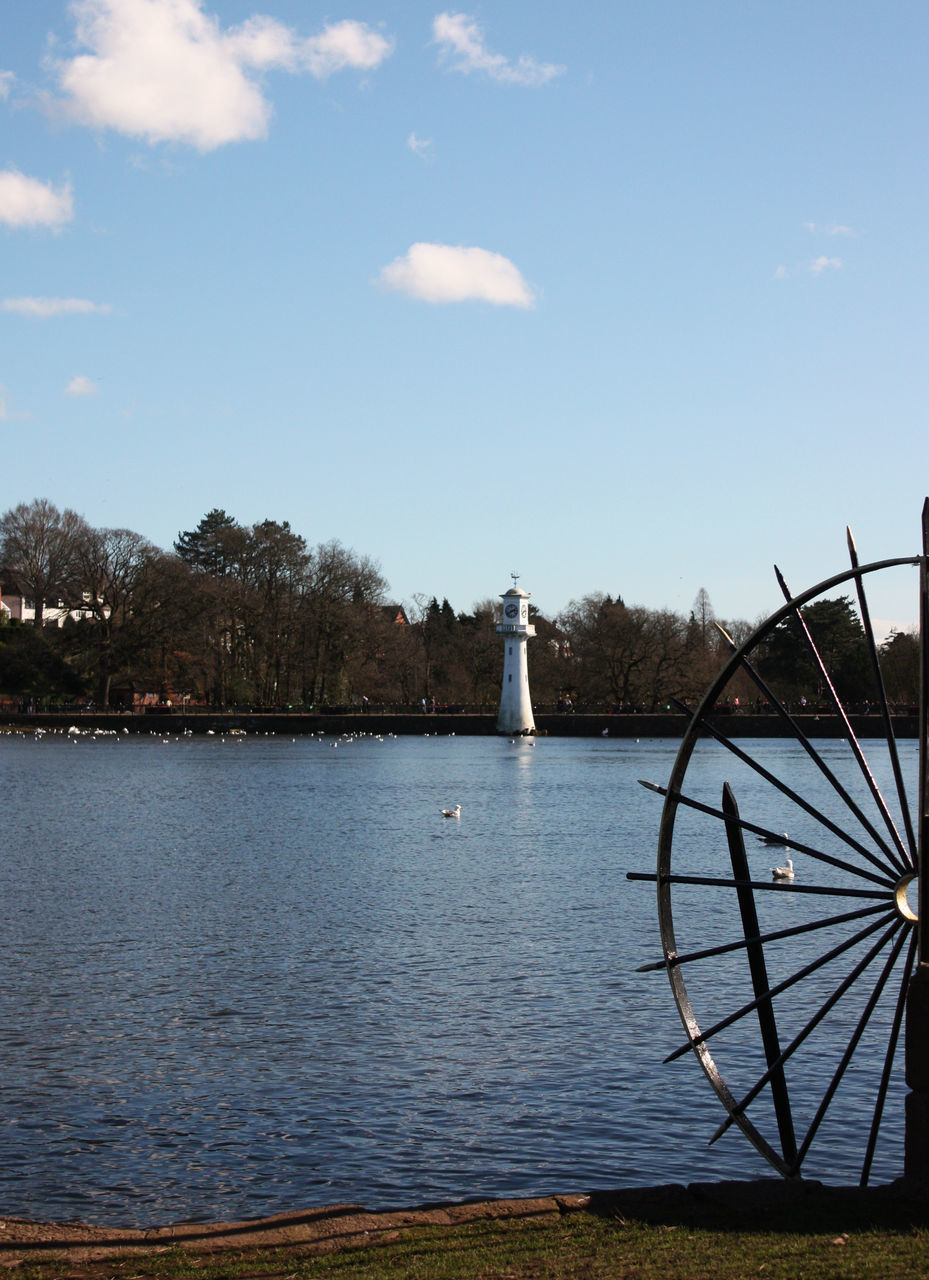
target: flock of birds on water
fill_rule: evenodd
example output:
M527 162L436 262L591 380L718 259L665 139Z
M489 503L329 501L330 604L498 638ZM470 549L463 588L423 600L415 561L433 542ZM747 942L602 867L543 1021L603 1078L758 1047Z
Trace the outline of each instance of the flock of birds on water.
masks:
M63 734L73 743L83 737L92 739L128 737L130 730L124 726L120 732L114 729L83 729L75 725L66 730L47 730L40 727L30 731L15 731L9 735L38 740L46 736L59 736ZM343 734L336 740L327 741L324 733L309 735L322 745L326 744L334 749L362 738L368 737L381 742L399 737L396 733L380 734L373 733ZM773 881L790 882L796 878L793 860L788 856L783 865L775 866L770 869ZM787 832L780 836L768 835L758 837L763 845L790 848ZM218 735L212 730L205 731L207 737L218 737L222 743L227 736L239 742L243 741L247 735L244 729L229 729L226 734ZM159 738L165 743L194 736L189 727L173 737L162 732L152 731L150 736ZM460 820L462 809L461 803L456 803L453 807L440 809L442 819ZM535 746L534 740L523 737L507 739L509 745ZM265 737L277 735L266 732Z
M44 729L40 727L30 731L18 731L9 735L38 740L47 736L66 736L73 744L83 737L93 739L126 737L131 733L125 725L121 730L83 729L75 725L65 731ZM379 734L361 734L343 734L337 739L326 743L332 748L338 748L340 744L346 744L362 738L369 737L380 742L398 737L397 733ZM229 729L226 735L216 735L215 730L207 730L205 736L212 737L219 736L222 742L227 736L241 742L247 735L245 729ZM179 738L191 738L194 732L188 728L173 737L160 732L152 731L150 736L160 738L162 742L169 743ZM440 810L442 818L460 820L462 805L456 804L451 808ZM322 745L326 736L321 733L308 735ZM510 745L516 745L517 739L509 739ZM277 736L272 733L264 733L264 737ZM527 745L534 746L535 742L529 741Z

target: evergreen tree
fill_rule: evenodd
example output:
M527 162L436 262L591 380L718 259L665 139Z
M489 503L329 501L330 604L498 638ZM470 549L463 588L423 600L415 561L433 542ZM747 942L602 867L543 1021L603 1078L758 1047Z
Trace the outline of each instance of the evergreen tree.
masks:
M246 543L246 532L224 510L215 508L203 516L195 530L180 532L174 544L175 553L187 564L218 578L224 578L236 572L241 563Z
M850 597L817 600L801 610L802 618L840 699L846 705L874 698L875 692L863 628ZM821 701L829 695L825 683L796 618L791 615L784 619L773 632L759 661L759 669L784 702L804 698Z

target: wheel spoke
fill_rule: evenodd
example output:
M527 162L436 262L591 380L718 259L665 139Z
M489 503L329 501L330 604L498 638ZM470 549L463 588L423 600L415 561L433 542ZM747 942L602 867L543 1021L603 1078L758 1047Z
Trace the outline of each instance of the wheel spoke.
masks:
M899 863L894 853L880 833L819 754L811 740L743 654L740 659L741 665L775 711L789 726L794 736L812 762L827 780L854 816L892 863L901 870L905 869L905 860ZM735 649L734 642L727 636L728 643Z
M836 1092L899 956L901 950L906 940L906 932L901 931L894 944L863 1011L856 1027L845 1049L797 1154L797 1169L801 1165L804 1158Z
M854 846L875 866L883 873L877 876L846 861L834 857L801 842L790 840L789 847L815 859L876 883L892 887L898 879L898 873L859 846ZM719 809L678 792L674 796L675 801L695 810L725 821L725 814ZM742 828L762 837L777 839L779 834L768 828L739 819ZM640 785L665 796L672 794L665 788L640 780ZM832 825L810 805L803 806L827 826Z
M847 541L852 568L856 570L855 582L860 614L865 633L872 671L878 693L883 725L901 812L907 836L911 864L915 866L917 845L909 802L903 778L898 749L877 649L876 641L862 575L858 571L860 567L857 551L851 530L847 529Z
M802 1044L877 956L896 931L902 927L902 920L896 919L857 965L842 981L838 987L782 1053L775 1066L781 1066L792 1057ZM769 1068L736 1106L710 1140L711 1146L730 1127L737 1114L743 1113L768 1082L773 1068Z
M757 941L762 944L778 941L857 920L868 916L887 912L887 904L883 902L877 905L871 906L759 935ZM734 941L688 953L668 955L665 959L639 966L635 972L643 973L664 970L669 966L676 967L743 949L754 939L740 938Z
M812 884L798 884L794 882L762 881L748 881L752 888L786 894L813 895L887 900L887 891L846 888ZM729 877L627 872L626 879L632 881L657 882L661 885L685 884L724 887L735 887L746 882Z
M775 997L825 966L878 930L886 924L886 917L876 921L850 938L839 944L825 955L816 959L765 993L766 999ZM684 1055L696 1045L704 1043L738 1021L757 1007L756 999L749 1002L696 1036L687 1043L675 1050L663 1060L666 1064ZM901 924L899 917L892 921L890 932Z
M903 842L853 729L844 707L811 634L799 606L793 605L792 612L826 689L835 711L842 722L850 746L869 791L884 821L893 844L900 858L901 870L913 867L912 855ZM778 581L788 602L792 602L792 597L783 576L775 565Z
M913 929L907 959L904 967L880 1083L876 1100L860 1181L862 1187L867 1186L885 1103L905 1009L908 986L914 968L917 946L917 931Z

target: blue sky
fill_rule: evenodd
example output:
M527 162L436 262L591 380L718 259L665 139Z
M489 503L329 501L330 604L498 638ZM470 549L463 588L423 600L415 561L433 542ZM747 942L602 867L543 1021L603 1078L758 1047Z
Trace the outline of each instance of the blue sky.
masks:
M333 538L378 561L396 599L445 594L458 611L507 589L512 568L545 614L598 589L650 607L687 611L703 586L720 617L756 619L781 603L770 566L777 562L796 592L846 566L845 524L852 524L862 562L918 552L921 501L929 490L926 347L927 109L929 10L923 3L668 3L507 3L444 9L412 0L313 5L304 0L9 0L0 10L0 405L7 507L41 495L100 526L133 528L163 547L217 505L243 522L286 520L312 544ZM895 587L878 594L873 611L887 622L912 620L912 595Z

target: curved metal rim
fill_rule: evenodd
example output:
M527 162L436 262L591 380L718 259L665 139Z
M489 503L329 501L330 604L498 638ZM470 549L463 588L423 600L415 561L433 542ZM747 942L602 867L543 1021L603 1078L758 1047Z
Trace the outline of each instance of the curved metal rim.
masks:
M791 1169L738 1106L705 1042L679 966L674 961L678 953L674 929L669 878L675 817L680 803L681 786L706 717L735 671L765 636L796 609L837 587L884 569L920 565L920 557L900 557L851 567L790 598L753 630L743 643L736 648L707 690L692 717L681 742L668 783L659 832L657 883L659 925L667 973L681 1021L695 1056L733 1123L737 1125L760 1154L785 1177L798 1176L798 1170Z

